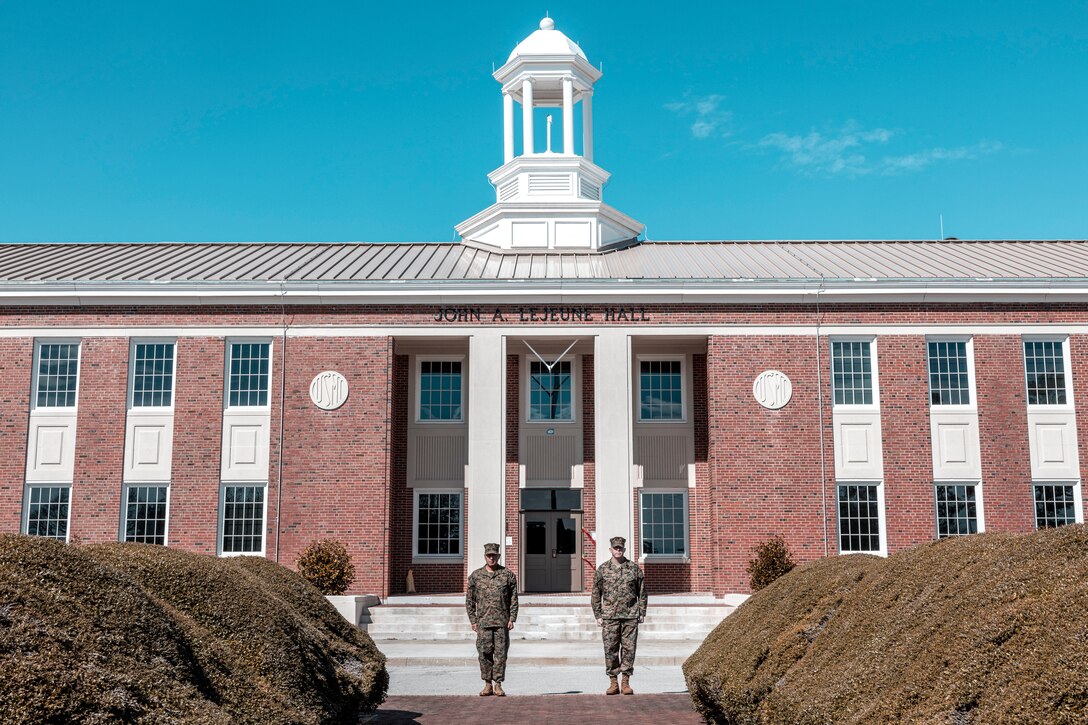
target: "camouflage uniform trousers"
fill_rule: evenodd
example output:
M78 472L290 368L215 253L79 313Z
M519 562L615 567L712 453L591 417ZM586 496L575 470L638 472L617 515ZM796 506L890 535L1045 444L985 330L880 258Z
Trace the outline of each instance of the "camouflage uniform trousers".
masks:
M621 674L632 676L636 652L638 629L638 619L606 619L601 621L607 674L611 677Z
M477 639L476 644L482 680L488 681L503 682L505 677L505 672L509 647L509 632L506 627L479 627L477 631Z

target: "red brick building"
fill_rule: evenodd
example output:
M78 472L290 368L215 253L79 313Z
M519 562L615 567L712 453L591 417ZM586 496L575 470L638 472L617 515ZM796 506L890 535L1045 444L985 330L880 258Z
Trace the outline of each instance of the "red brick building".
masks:
M138 540L217 555L257 554L291 565L306 543L329 536L347 544L358 569L356 593L402 593L410 571L419 592L460 592L486 541L499 541L526 591L584 591L611 535L625 535L654 592L745 592L752 546L780 533L800 560L851 552L891 553L935 538L991 530L1019 531L1083 521L1081 445L1076 401L1088 396L1088 241L640 242L641 224L601 202L608 174L592 161L591 89L599 74L579 48L546 21L495 74L504 91L504 165L491 174L497 203L458 226L464 241L454 244L150 244L3 245L0 256L0 530L85 542ZM516 105L561 107L562 151L539 151L531 114L523 114L520 153L514 131ZM574 141L574 106L582 103L580 148Z

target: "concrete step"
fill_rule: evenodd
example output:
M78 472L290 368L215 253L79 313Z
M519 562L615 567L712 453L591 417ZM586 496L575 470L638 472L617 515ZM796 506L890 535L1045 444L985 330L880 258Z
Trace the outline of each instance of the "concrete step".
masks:
M539 667L554 666L592 666L603 667L603 648L598 634L597 640L567 641L513 641L507 658L510 668L529 666ZM390 667L476 667L478 662L474 641L433 641L429 642L387 641L378 643ZM646 642L640 637L636 654L636 667L653 666L680 666L700 644L691 640L656 640Z

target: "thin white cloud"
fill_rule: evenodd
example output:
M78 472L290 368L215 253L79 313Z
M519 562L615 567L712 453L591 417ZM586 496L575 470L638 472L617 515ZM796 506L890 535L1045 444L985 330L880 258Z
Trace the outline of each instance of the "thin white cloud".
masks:
M692 137L699 139L705 139L717 135L726 136L731 135L728 126L732 118L732 113L721 109L720 104L725 98L717 93L702 97L687 99L666 104L665 108L682 117L694 117L690 127Z
M919 171L939 162L946 161L975 159L998 152L1004 147L999 143L983 142L970 146L950 148L937 147L901 155L880 154L880 150L896 136L895 132L882 128L864 130L851 120L839 131L827 134L812 130L807 135L791 135L783 133L767 134L758 143L758 147L778 151L783 162L806 173L854 176L874 174L889 175Z

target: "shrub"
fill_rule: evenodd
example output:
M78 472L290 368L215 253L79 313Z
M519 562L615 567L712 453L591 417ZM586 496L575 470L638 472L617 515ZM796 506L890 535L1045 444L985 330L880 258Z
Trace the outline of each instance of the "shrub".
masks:
M777 535L753 548L755 557L748 563L746 570L750 575L750 584L753 591L758 591L764 588L796 566L787 546L782 537Z
M296 562L299 573L325 595L339 595L344 593L355 579L355 568L344 545L338 541L330 539L325 539L310 543L299 556Z

